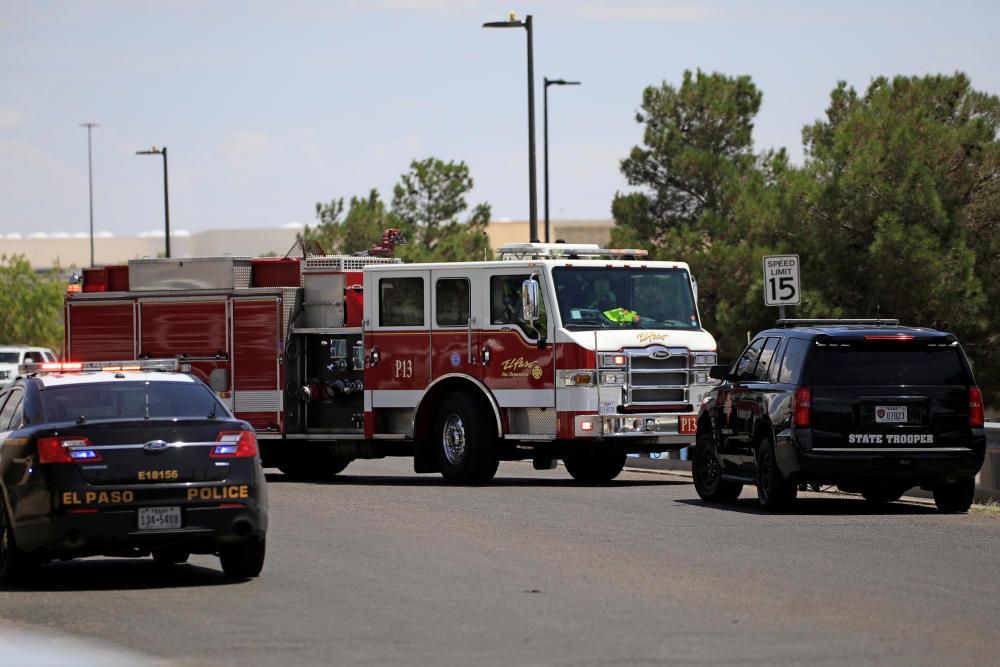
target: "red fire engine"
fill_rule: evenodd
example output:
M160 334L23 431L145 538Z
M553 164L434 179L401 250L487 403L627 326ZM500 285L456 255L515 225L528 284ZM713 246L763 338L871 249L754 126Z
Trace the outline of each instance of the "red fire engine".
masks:
M707 371L716 361L716 341L700 324L694 281L685 263L645 260L645 251L600 249L596 245L518 244L501 247L497 262L405 264L385 255L393 239L365 254L274 258L184 258L131 260L128 265L86 268L81 291L65 295L66 360L100 360L174 357L217 392L236 414L256 428L265 463L303 480L329 478L354 459L412 455L417 472L439 472L451 482L483 482L493 478L500 460L532 459L537 470L552 468L560 458L573 478L586 482L610 481L622 470L626 454L677 450L694 441L696 408L711 382Z

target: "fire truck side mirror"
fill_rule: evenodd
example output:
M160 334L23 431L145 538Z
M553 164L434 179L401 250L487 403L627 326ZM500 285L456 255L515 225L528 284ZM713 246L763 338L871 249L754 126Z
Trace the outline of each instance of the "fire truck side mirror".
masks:
M533 324L538 320L539 314L539 299L540 289L538 281L533 277L522 282L521 295L522 317L524 321Z

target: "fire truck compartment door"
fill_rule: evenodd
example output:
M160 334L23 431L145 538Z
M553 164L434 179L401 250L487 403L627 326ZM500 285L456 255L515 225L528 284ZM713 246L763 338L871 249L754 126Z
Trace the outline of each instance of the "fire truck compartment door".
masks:
M502 409L547 410L555 406L554 358L552 318L547 314L551 309L547 282L542 271L517 266L492 270L483 276L478 317L482 320L480 339L480 360L483 364L483 380L493 393ZM533 275L540 281L541 289L539 332L532 323L523 321L521 306L521 283Z
M427 270L401 270L365 272L365 351L366 363L364 377L367 404L376 410L383 408L402 410L415 409L424 390L430 382L431 374L430 366L431 348L430 312L431 272Z
M436 269L431 272L432 285L431 292L431 338L432 342L431 369L432 381L451 374L467 375L482 380L483 375L480 354L481 323L485 320L481 307L482 272L457 269Z

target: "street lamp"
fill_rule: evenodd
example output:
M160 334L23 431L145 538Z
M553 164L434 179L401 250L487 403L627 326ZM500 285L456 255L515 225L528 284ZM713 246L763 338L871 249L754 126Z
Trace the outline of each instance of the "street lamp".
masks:
M79 125L81 127L86 127L88 131L88 166L89 188L89 208L90 230L90 266L94 266L94 245L93 190L92 165L92 146L91 135L93 127L100 127L96 122L86 122Z
M527 15L524 21L517 20L513 11L507 21L487 22L482 25L483 28L525 28L527 32L527 67L528 89L528 117L529 139L529 209L530 213L529 222L529 241L535 243L538 239L537 230L536 173L534 111L533 64L532 29L532 15Z
M568 81L561 79L557 79L551 80L546 77L543 77L544 84L543 89L543 123L544 147L543 151L544 155L544 188L545 242L550 243L549 202L549 180L548 157L548 125L547 102L547 90L550 85L564 86L575 85L581 85L580 81Z
M170 243L169 207L168 186L167 150L167 146L158 150L154 145L150 150L140 151L136 151L136 155L162 155L163 159L164 192L165 214L165 257L171 258Z

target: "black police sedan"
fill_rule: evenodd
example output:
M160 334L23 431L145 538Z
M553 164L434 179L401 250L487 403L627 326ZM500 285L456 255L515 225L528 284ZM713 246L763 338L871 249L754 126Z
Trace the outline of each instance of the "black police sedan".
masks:
M965 354L954 335L926 328L905 327L887 320L786 320L754 337L732 368L716 365L710 374L723 382L705 395L700 409L696 445L692 458L696 490L705 501L730 501L738 497L744 484L755 484L760 505L767 509L780 509L794 500L799 484L836 484L841 490L860 493L874 504L896 501L911 487L919 486L931 491L941 511L967 511L974 499L975 477L985 458L984 404Z
M247 422L236 419L203 382L178 370L177 360L119 362L23 364L20 369L22 376L0 394L0 581L14 582L30 567L44 561L98 555L137 557L150 555L163 564L184 562L191 553L218 554L225 575L242 578L258 576L264 563L267 520L266 492L254 432Z

